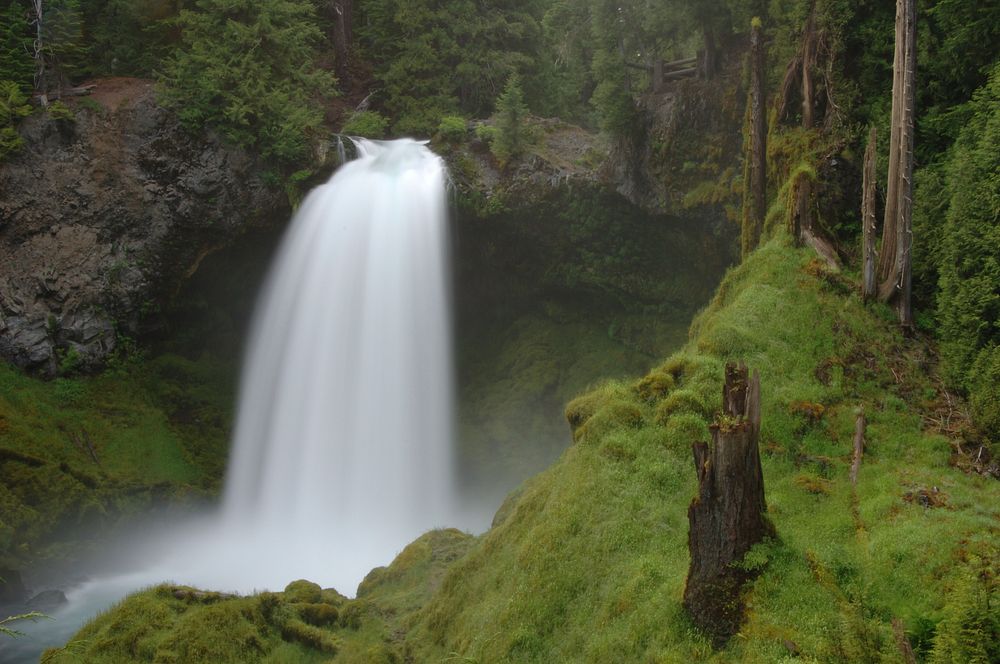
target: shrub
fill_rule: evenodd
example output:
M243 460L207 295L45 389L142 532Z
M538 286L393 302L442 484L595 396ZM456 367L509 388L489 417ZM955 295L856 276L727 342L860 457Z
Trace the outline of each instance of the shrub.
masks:
M487 145L492 145L499 135L499 130L496 126L485 124L481 124L476 127L475 132L476 137Z
M467 124L465 119L459 116L448 115L442 118L438 128L438 133L441 138L448 142L455 143L465 139L467 132Z
M313 64L317 55L316 46L322 39L313 4L307 0L196 0L193 9L182 10L175 22L182 35L179 47L166 61L160 78L164 101L176 110L183 123L190 128L215 127L236 144L257 148L264 157L291 163L308 154L311 134L318 130L324 116L315 98L333 94L334 77Z
M354 113L342 127L341 133L349 135L375 139L380 139L386 136L388 124L388 119L375 111L362 111Z
M56 101L47 107L46 112L51 119L58 122L75 122L75 114L67 105L60 101Z
M951 383L969 390L971 399L980 416L986 415L991 392L996 389L984 376L997 375L998 363L992 350L982 354L984 349L1000 344L1000 234L997 229L1000 218L1000 63L993 70L988 84L977 93L972 103L973 116L954 146L949 165L948 182L952 195L943 230L944 241L940 259L940 293L938 298L942 354ZM997 415L988 415L987 420L996 421Z
M31 107L27 102L27 97L16 83L8 80L0 81L0 161L10 154L20 149L23 145L23 140L17 132L15 128L17 121L31 113Z

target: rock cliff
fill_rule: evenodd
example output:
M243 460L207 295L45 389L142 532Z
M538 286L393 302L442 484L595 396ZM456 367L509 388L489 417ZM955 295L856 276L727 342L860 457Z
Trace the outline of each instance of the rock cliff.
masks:
M184 130L172 114L157 105L152 82L130 79L99 80L94 96L73 104L75 120L55 120L38 111L19 127L26 146L0 168L0 357L26 369L50 375L70 367L85 369L99 366L114 349L120 334L134 335L152 322L151 314L165 302L206 255L233 242L247 230L283 223L289 215L288 200L280 188L266 184L266 168L257 158L211 134L194 135Z

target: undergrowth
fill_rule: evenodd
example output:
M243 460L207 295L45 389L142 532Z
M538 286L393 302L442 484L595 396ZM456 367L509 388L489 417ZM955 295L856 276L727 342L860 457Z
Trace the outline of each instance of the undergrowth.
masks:
M4 479L0 486L0 557L15 565L49 557L48 545L55 540L93 540L123 516L148 510L152 506L198 501L217 491L224 470L231 405L228 400L231 370L207 361L194 362L177 356L163 356L152 360L140 358L116 362L99 376L62 377L49 382L27 376L4 364L0 364L0 470ZM56 546L64 552L73 547Z
M996 661L1000 605L997 587L1000 483L950 466L951 444L923 418L943 398L926 343L902 338L889 320L863 305L858 296L780 232L727 276L712 302L692 323L688 344L640 380L612 380L570 402L566 410L575 442L554 465L519 488L500 509L491 530L475 540L451 530L431 532L406 549L389 568L374 571L359 589L359 599L339 608L337 627L323 627L341 648L333 661L506 662L660 662L727 661L903 662L899 639L907 639L919 659L937 662ZM760 572L749 591L745 624L724 650L716 651L691 623L680 604L688 565L686 509L697 488L690 443L707 438L707 425L719 403L725 361L742 359L762 375L762 457L769 515L778 537L754 548L741 564ZM245 661L311 661L303 654L275 660L278 649L313 644L309 637L291 641L260 608L265 596L234 599L228 612L181 639L195 623L193 608L176 605L152 591L134 596L84 629L77 638L119 649L127 644L199 642L232 634L230 649L204 651L224 661L238 651ZM856 487L848 480L856 407L868 414L867 446Z

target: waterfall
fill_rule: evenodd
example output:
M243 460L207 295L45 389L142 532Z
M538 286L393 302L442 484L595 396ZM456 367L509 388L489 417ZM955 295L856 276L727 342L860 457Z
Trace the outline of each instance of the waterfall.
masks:
M302 577L352 596L368 570L388 563L406 544L431 528L465 522L452 495L452 436L453 400L448 239L444 162L421 143L407 139L379 142L357 139L358 158L343 165L327 183L312 191L294 216L257 305L244 366L233 446L221 511L149 531L114 552L123 572L86 581L68 591L69 604L55 613L55 620L19 626L28 635L0 652L0 663L37 661L43 647L65 642L84 621L138 588L166 581L225 591L281 590L291 581Z
M223 502L222 529L256 547L281 542L273 554L273 578L350 582L349 593L367 570L384 562L420 533L449 521L452 462L452 379L445 164L423 144L409 139L381 142L358 139L358 158L346 164L325 184L311 192L294 217L257 306L246 357L233 446Z

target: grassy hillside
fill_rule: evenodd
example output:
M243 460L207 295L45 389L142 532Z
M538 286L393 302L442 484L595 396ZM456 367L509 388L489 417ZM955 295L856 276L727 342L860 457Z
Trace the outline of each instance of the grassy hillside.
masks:
M377 661L358 654L375 652L381 661L474 662L903 661L892 623L897 622L921 659L946 662L996 661L1000 654L1000 597L997 579L1000 542L1000 482L953 467L955 449L963 442L938 432L940 424L964 420L934 374L935 358L922 341L900 338L886 309L864 307L845 277L827 272L808 250L794 249L782 234L728 274L712 303L693 323L688 345L638 382L610 382L572 401L566 409L576 443L548 470L525 483L499 511L493 529L475 541L447 531L429 534L403 552L391 567L372 572L345 618L316 628L337 642L326 649L323 661ZM724 651L715 652L688 620L680 604L687 567L687 507L696 490L690 442L708 438L707 426L719 404L724 362L739 358L762 374L762 448L768 507L779 538L754 549L744 563L762 572L749 590L747 623ZM154 589L132 597L82 630L71 650L87 662L117 661L132 633L115 627L169 604L175 618L143 624L162 644L176 638L187 608ZM222 601L236 610L227 629L252 625L268 634L243 661L312 661L321 651L298 652L304 641L281 630L283 623L245 609L259 598ZM847 479L856 409L861 405L869 418L868 445L856 488ZM297 652L278 659L275 654L294 641Z
M63 377L49 382L30 377L0 363L0 489L0 566L6 563L16 567L24 563L82 553L80 541L98 538L123 515L143 512L156 505L197 500L216 491L226 461L232 370L209 362L194 362L172 355L150 360L139 357L119 362L98 377Z

